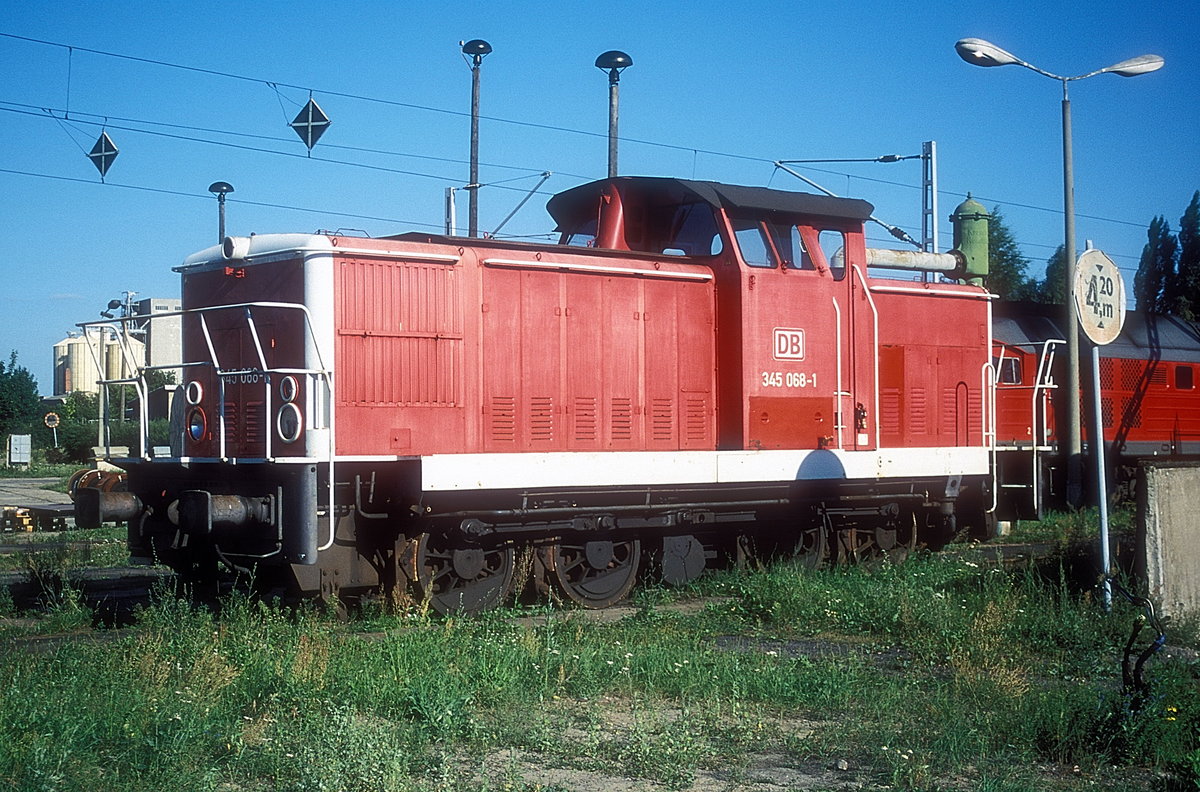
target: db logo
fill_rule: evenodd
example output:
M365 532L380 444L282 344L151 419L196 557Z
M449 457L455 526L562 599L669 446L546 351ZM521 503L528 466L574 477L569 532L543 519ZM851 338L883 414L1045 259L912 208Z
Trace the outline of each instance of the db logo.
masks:
M804 329L782 328L775 328L773 332L773 358L777 360L803 360L805 356Z

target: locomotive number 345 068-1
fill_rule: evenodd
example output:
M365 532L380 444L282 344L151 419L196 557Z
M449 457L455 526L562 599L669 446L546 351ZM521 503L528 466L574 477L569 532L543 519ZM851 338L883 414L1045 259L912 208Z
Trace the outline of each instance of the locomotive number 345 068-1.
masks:
M760 374L763 387L813 388L817 387L817 373L793 372L771 372L765 371Z

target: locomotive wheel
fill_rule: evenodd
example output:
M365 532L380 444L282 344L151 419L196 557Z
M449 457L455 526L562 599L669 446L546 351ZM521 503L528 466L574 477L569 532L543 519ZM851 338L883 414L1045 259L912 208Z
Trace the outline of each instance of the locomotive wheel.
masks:
M618 542L603 540L549 545L540 549L541 558L547 577L557 592L570 601L584 608L598 609L610 606L626 597L635 584L641 556L641 545L638 539Z
M829 532L825 525L805 529L801 531L791 551L791 561L802 569L812 570L818 569L827 559L829 554Z
M916 516L914 512L907 515L901 514L897 519L876 527L873 532L874 545L877 550L894 562L902 562L917 546Z
M487 547L455 545L442 536L423 534L416 539L415 556L416 586L421 600L426 601L439 613L477 613L500 605L511 591L514 569L514 550L510 547Z
M673 586L682 586L700 577L705 568L706 562L704 545L692 535L664 537L662 545L661 566L662 579L665 584Z

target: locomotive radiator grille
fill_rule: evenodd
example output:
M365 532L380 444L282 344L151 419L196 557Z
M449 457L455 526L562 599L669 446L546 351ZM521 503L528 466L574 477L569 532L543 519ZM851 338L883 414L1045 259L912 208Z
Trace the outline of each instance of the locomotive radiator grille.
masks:
M490 421L490 433L492 441L512 443L516 441L516 401L514 397L496 396L491 398Z
M633 436L633 419L632 400L627 398L614 398L612 402L610 419L611 429L611 440L616 441L631 441Z
M235 402L225 402L223 406L224 418L224 425L225 437L227 442L235 442L239 436L239 405Z
M702 398L689 398L686 403L685 422L685 439L690 443L702 443L709 439L707 409L707 400Z
M576 441L587 442L595 442L598 437L597 400L591 397L576 397L574 404L573 429L573 436Z
M535 442L552 442L555 436L554 417L554 398L546 396L531 398L529 411L530 439Z
M651 436L654 441L669 442L674 439L674 428L675 420L673 399L653 399L651 405Z

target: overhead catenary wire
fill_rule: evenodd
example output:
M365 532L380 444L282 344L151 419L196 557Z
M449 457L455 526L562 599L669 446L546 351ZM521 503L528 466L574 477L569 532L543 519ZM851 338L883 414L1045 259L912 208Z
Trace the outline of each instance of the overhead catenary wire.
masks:
M96 186L102 186L142 192L211 201L211 196L207 194L129 184L125 184L109 181L100 184L91 179L19 170L0 167L0 173L33 178L38 178ZM441 225L407 219L360 214L242 199L230 199L231 203L315 214L392 223L437 229L441 229Z
M0 110L27 111L29 115L49 117L59 121L68 120L74 123L102 126L112 121L242 138L275 142L286 145L294 145L294 138L260 134L169 122L118 116L102 116L98 114L74 112L69 119L66 109L0 100ZM322 148L326 148L395 157L425 160L450 164L467 164L467 159L444 157L385 149L326 142L321 143ZM488 168L522 171L529 176L539 176L545 169L490 162L483 162ZM559 175L586 180L592 177L577 174L555 171ZM218 143L219 141L196 139L201 142ZM493 186L502 182L492 182L484 186ZM93 120L88 119L104 119L104 122Z
M283 88L372 103L466 118L471 117L469 112L431 106L344 91L318 88L208 68L175 63L163 60L79 46L0 31L0 37L68 50L69 60L76 51L133 62L269 86L278 94L278 88ZM774 159L641 139L622 137L624 143L652 146L671 150L692 152L694 157L700 154L773 165ZM495 116L480 116L486 121L606 139L607 133ZM984 196L976 196L978 200L1053 214L1061 214L1061 207L1056 209ZM922 189L915 185L878 178L805 167L820 173L832 174L910 189ZM1086 214L1076 212L1079 218L1143 228L1145 223ZM565 173L560 170L556 174L582 179L591 178ZM958 194L950 191L939 190L939 194L953 196ZM870 161L895 161L885 156ZM533 172L541 172L545 168L526 168ZM849 158L829 161L856 161Z

